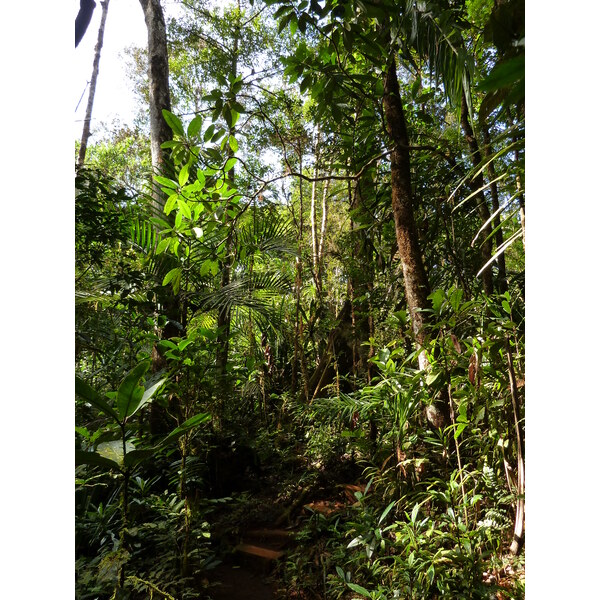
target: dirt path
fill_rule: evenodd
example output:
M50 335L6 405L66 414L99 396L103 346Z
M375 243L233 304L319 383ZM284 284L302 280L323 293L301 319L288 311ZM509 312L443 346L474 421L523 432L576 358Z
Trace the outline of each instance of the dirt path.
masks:
M211 600L275 600L275 585L266 581L266 577L261 572L251 565L243 565L239 566L231 564L222 564L217 567L211 572L209 580L212 583L219 583L215 587L211 587L209 592Z

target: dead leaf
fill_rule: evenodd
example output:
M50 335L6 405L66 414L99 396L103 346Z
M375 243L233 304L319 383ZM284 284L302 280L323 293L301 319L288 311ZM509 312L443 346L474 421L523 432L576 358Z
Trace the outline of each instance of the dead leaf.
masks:
M460 354L462 353L462 349L459 341L457 337L453 334L450 335L450 336L454 346L458 354Z
M476 379L479 367L478 360L477 352L474 352L469 361L469 367L468 374L469 380L472 385L476 385Z

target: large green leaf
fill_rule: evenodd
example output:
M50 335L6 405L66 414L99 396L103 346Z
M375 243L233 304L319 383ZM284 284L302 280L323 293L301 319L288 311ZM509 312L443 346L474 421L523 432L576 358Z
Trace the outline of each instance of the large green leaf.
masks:
M167 123L174 133L182 137L185 136L183 125L180 119L175 115L169 111L163 109L162 111L163 117Z
M141 400L138 406L133 411L129 416L133 416L135 413L149 402L151 401L153 396L160 387L166 382L166 378L164 378L152 385L152 386L145 390Z
M120 470L120 465L119 463L104 456L96 452L85 451L79 450L75 450L75 461L77 466L85 464Z
M144 361L132 369L126 376L119 387L117 394L117 402L116 400L117 409L122 421L131 416L138 408L144 396L145 390L143 386L139 383L140 379L148 370L150 366L150 361Z
M357 584L351 583L347 583L348 587L355 592L367 598L371 598L371 595L369 591L363 587Z
M123 444L122 440L114 440L112 441L104 442L97 445L97 452L100 456L117 464L119 468L123 468L124 460ZM129 441L125 441L125 453L133 452L135 450L135 446Z
M207 413L200 413L188 419L181 425L176 428L172 431L158 444L157 449L165 446L175 441L189 430L206 422L211 419L211 415Z
M80 378L76 376L75 379L75 391L77 395L96 408L105 414L114 418L118 422L120 422L119 414L110 406L107 403L101 395L84 381Z

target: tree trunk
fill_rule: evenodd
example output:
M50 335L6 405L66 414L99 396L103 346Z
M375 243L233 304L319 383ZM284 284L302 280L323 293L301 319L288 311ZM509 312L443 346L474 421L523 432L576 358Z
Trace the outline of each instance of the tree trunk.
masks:
M352 320L354 336L353 353L353 369L355 377L366 374L370 381L370 366L369 359L373 354L373 348L368 349L362 345L374 335L373 309L371 299L374 286L373 245L364 228L356 225L351 219L351 226L353 238L352 250L353 264L348 277L349 295L352 302ZM366 204L367 199L375 192L372 170L368 170L358 181L353 191L349 190L350 198L351 214L359 215L367 213Z
M399 254L402 264L406 298L417 345L423 345L426 335L424 328L427 318L421 310L429 307L429 285L418 241L418 235L414 215L410 168L410 156L408 135L400 95L395 58L393 55L388 61L384 78L384 90L383 105L387 132L393 145L391 156L391 173L392 203ZM418 359L421 368L425 367L425 357L421 354Z
M99 70L99 66L101 51L103 44L103 40L108 8L110 0L104 0L101 2L102 8L102 12L94 58L88 100L84 122L81 143L78 156L77 167L84 165L88 141L91 134L90 129L95 92Z
M229 339L231 327L231 309L228 304L218 313L217 325L218 331L216 361L217 377L225 395L230 391L226 374L229 352ZM231 283L232 251L232 230L227 235L225 256L220 265L221 271L221 288L225 287ZM238 20L236 26L236 33L233 43L231 58L231 79L237 77L238 65L239 43L241 35L241 30L239 21L240 7L238 2ZM235 181L234 167L227 174L232 186ZM226 204L224 214L224 224L228 225L229 217L227 211L228 207ZM235 126L230 126L228 132L229 137L235 136ZM234 157L234 153L229 146L228 158ZM233 95L233 101L237 101L237 96Z
M406 299L418 351L425 344L427 337L426 326L429 320L428 313L423 311L431 306L429 300L430 288L419 245L414 213L410 168L410 149L407 129L401 100L394 56L389 58L384 77L384 88L383 105L387 132L392 141L391 166L392 206L394 216L398 252L402 264ZM447 425L450 419L450 400L443 388L440 397L429 407L428 418L436 427ZM418 360L420 369L427 368L428 362L424 352L419 352Z
M491 240L492 227L489 221L490 217L490 213L484 193L482 189L484 184L483 174L479 170L482 162L480 150L468 117L468 112L466 96L463 89L461 104L461 124L471 155L474 170L479 172L471 179L471 188L474 193L478 211L483 224L488 223L483 228L482 232L484 239L481 245L481 255L482 265L488 264L492 256L492 238ZM482 273L483 288L486 295L493 295L493 277L490 263Z
M496 174L492 157L491 142L488 129L485 124L482 131L484 144L483 151L487 164L488 177L490 182L490 191L492 206L492 211L495 216L492 223L495 230L495 239L496 249L503 247L503 233L500 220L499 207L499 198L496 180ZM503 252L498 257L498 289L501 294L507 291L508 288L506 275L505 256Z
M168 173L169 160L167 152L160 147L164 142L172 139L172 133L162 114L162 110L171 110L169 86L169 69L166 32L165 22L160 0L139 0L143 10L148 33L148 67L150 110L151 151L152 161L152 166L155 173ZM153 204L156 211L162 215L165 202L165 198L158 185L153 182Z
M148 68L151 154L153 170L156 173L170 174L172 165L167 152L160 147L164 142L172 139L172 132L162 114L162 109L171 110L170 99L168 59L165 22L160 0L139 0L143 11L148 34ZM163 340L182 334L173 323L183 321L179 299L165 290L165 297L161 300L161 311L169 319L161 334ZM151 405L151 434L158 434L169 430L169 417L167 411L154 401ZM158 184L152 181L152 210L158 216L164 216L165 197ZM165 362L155 345L152 352L152 371L156 372L165 367Z
M524 442L520 418L520 408L518 400L518 392L516 378L514 370L510 343L507 339L506 346L506 351L510 389L513 412L513 417L515 433L515 441L517 453L517 499L516 504L514 534L510 549L511 553L514 555L518 554L524 545L525 525L525 467Z

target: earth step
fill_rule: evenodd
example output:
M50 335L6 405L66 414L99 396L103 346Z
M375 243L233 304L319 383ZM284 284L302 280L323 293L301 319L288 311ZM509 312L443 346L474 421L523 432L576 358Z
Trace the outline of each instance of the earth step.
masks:
M250 544L242 543L235 547L241 564L264 577L270 573L277 559L281 558L286 553L282 551Z
M235 548L238 552L255 557L268 560L266 561L276 560L282 557L286 552L249 544L242 543Z

